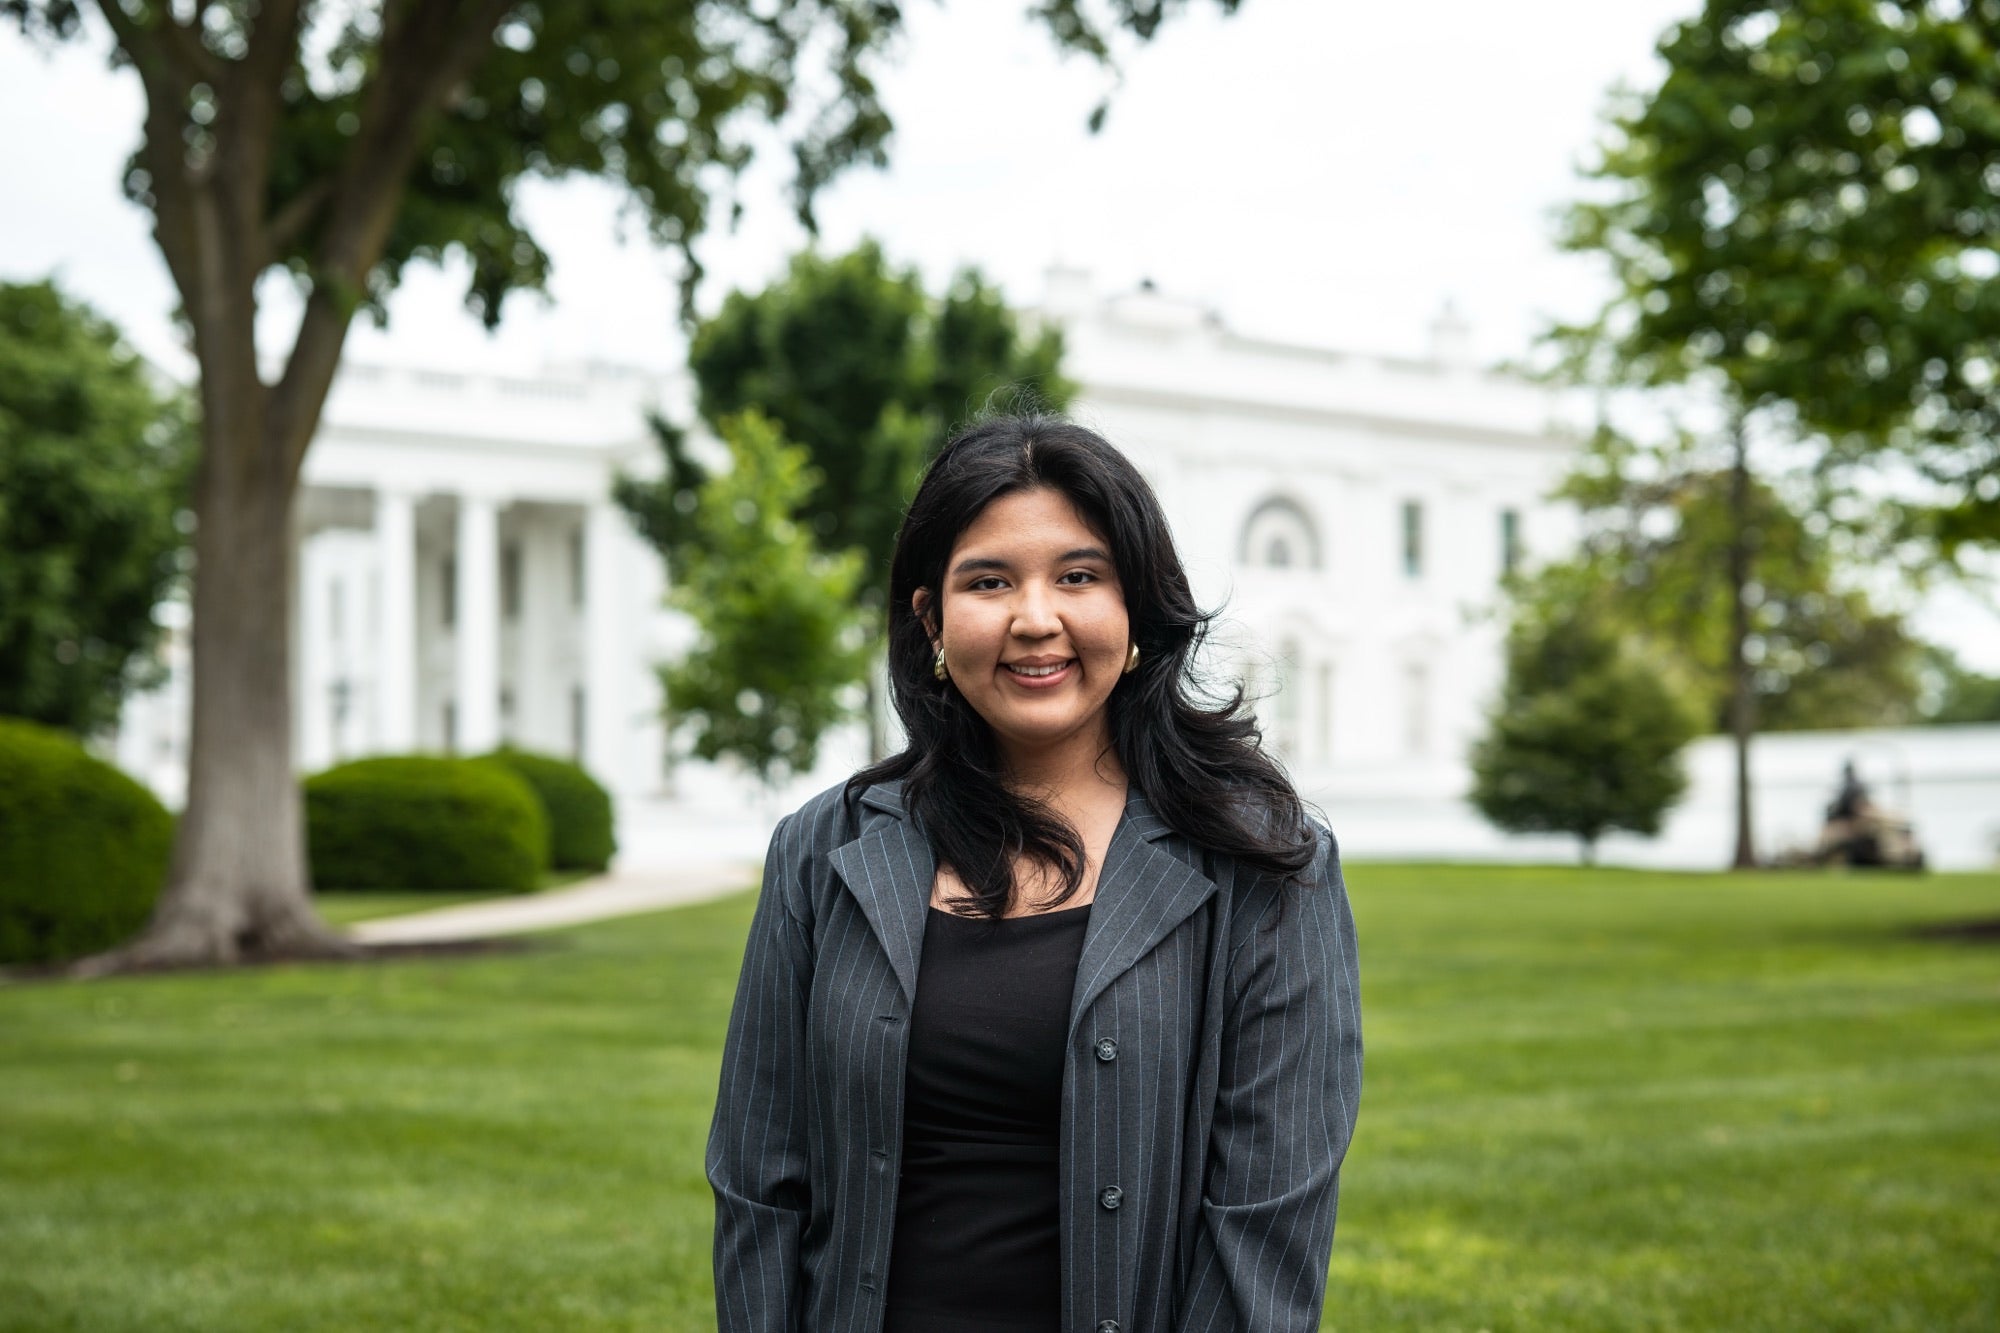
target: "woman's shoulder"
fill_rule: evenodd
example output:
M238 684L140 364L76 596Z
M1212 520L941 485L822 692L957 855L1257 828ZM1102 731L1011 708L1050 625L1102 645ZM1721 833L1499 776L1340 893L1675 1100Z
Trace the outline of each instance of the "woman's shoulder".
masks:
M905 817L900 781L857 785L851 779L833 785L811 796L781 820L773 836L773 845L787 844L818 853L829 851L857 837L871 817Z

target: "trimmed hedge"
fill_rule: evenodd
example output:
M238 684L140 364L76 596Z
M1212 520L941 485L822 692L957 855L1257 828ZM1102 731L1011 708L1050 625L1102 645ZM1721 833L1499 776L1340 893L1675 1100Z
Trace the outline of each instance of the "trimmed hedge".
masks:
M549 864L549 823L535 791L509 768L489 760L422 756L386 756L351 761L310 777L304 783L309 861L315 889L489 890L526 892L534 890Z
M119 770L92 757L68 733L20 720L0 717L0 962L56 962L115 946L143 926L167 877L174 819L149 790Z
M616 849L612 803L609 793L577 763L556 757L504 747L486 757L509 767L536 789L549 817L551 832L551 858L554 868L604 871Z

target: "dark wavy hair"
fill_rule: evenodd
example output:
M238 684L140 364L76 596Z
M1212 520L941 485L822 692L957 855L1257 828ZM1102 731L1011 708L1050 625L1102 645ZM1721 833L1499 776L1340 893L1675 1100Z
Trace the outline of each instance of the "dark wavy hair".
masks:
M1063 493L1108 546L1120 578L1139 665L1117 683L1108 701L1110 740L1129 780L1167 825L1192 843L1273 875L1300 882L1314 855L1316 837L1287 775L1260 747L1260 732L1239 688L1228 699L1212 700L1196 675L1195 657L1212 619L1197 607L1163 511L1146 479L1100 435L1053 415L988 416L952 438L928 468L900 528L890 570L888 670L894 702L909 738L905 749L850 779L849 794L873 783L902 779L904 801L942 864L950 867L973 895L965 908L978 916L1003 916L1014 898L1013 862L1023 855L1056 871L1064 887L1049 903L1063 903L1080 888L1087 864L1078 831L1044 805L1006 785L990 728L953 685L934 679L932 636L912 606L918 589L942 590L950 553L964 530L997 498L1040 487Z

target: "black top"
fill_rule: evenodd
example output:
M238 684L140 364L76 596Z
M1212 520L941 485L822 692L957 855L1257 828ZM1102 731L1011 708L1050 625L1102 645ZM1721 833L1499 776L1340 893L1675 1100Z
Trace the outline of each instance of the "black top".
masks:
M996 920L961 917L932 907L928 912L907 1051L902 1169L888 1284L885 1333L1055 1333L1061 1314L1058 1190L1058 1130L1070 1003L1090 907Z

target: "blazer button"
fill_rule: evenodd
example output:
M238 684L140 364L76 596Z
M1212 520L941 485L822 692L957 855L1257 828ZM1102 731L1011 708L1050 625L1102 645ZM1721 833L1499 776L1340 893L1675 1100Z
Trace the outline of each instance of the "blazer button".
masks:
M1117 1210L1122 1203L1122 1190L1114 1185L1106 1187L1100 1192L1099 1201L1106 1210Z
M1117 1043L1114 1039L1107 1037L1102 1037L1095 1043L1095 1052L1098 1059L1103 1062L1109 1062L1115 1060L1117 1053Z
M1117 1320L1107 1319L1100 1322L1097 1326L1097 1333L1120 1333L1120 1325Z

